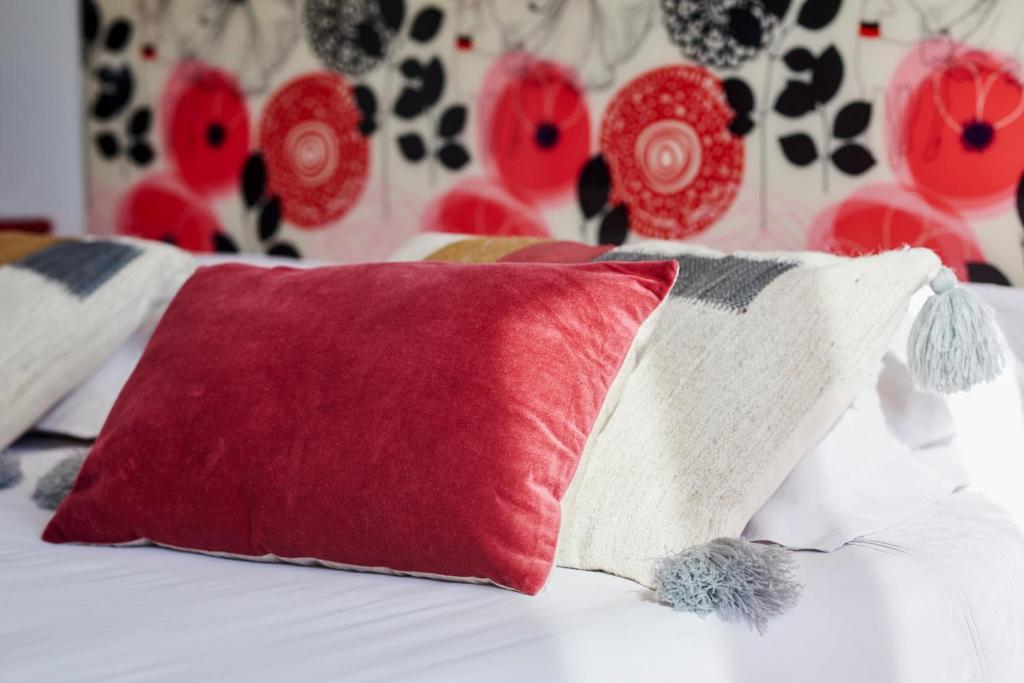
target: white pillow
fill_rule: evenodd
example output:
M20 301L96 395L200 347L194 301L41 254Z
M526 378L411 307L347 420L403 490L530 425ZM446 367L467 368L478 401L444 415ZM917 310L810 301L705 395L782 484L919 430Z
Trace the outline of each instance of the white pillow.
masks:
M126 341L120 345L94 373L58 403L33 426L34 431L88 440L96 438L119 393L136 366L146 345L166 307L166 302L158 307Z
M6 447L37 421L59 399L87 377L135 330L172 282L180 282L191 269L192 259L185 252L161 243L126 238L49 241L35 237L9 233L3 240L15 257L0 269L0 410L0 448Z

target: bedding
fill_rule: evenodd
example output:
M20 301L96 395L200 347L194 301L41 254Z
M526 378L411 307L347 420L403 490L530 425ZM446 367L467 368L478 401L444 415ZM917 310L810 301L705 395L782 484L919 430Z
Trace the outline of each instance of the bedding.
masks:
M794 681L936 683L1016 683L1024 679L1024 597L1019 577L1024 569L1024 540L1004 514L973 492L952 494L894 528L868 536L831 554L798 552L798 577L805 587L800 605L771 623L764 637L743 626L666 610L632 582L605 574L557 568L543 591L535 598L479 586L276 564L236 562L149 547L122 549L41 543L38 538L50 515L29 499L38 479L62 458L77 451L49 442L24 440L16 446L26 477L18 486L0 492L0 663L6 679L21 681L150 679L169 680L238 680L242 678L369 681L555 681L692 680L704 683L756 683Z
M128 238L107 239L57 240L32 234L0 232L0 374L0 448L6 447L36 422L59 399L91 374L134 330L171 287L189 273L191 256L169 245Z
M127 545L141 542L252 559L271 559L489 583L533 594L544 585L553 563L560 522L560 501L587 446L618 398L619 377L627 374L677 276L678 264L670 260L632 264L377 264L300 269L223 265L199 269L177 293L114 407L71 492L44 533L45 541Z

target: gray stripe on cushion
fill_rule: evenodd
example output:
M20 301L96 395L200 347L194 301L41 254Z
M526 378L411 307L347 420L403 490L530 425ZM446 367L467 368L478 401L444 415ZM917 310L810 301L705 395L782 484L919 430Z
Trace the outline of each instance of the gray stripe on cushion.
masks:
M27 269L62 284L76 297L84 299L94 292L142 252L138 247L124 243L99 241L93 242L74 241L61 243L28 255L11 266Z
M625 250L614 250L597 257L594 261L639 261L676 260L680 266L679 277L669 296L689 299L734 312L745 312L761 291L779 276L798 265L794 262L771 260L756 260L733 256L709 257L689 254L677 255L658 253L647 253Z

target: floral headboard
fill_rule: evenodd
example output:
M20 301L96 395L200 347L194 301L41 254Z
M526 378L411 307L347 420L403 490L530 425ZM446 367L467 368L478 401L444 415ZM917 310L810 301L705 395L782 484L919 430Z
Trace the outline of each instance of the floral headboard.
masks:
M646 237L691 240L723 248L811 248L858 254L910 244L931 247L964 279L1023 284L1024 147L1024 3L1008 0L85 0L82 9L91 230L167 239L190 249L259 251L348 261L378 259L419 230L557 237L616 243Z

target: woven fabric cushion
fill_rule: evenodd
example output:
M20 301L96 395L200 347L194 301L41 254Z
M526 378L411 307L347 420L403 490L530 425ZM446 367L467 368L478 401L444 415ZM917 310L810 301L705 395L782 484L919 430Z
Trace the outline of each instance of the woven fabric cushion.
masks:
M771 496L799 460L819 440L846 409L876 369L914 293L929 281L941 264L929 250L911 249L852 259L817 253L771 252L727 254L672 242L651 241L614 249L593 257L602 262L677 259L681 271L650 344L627 383L619 404L582 464L562 506L566 514L557 558L560 565L611 572L651 586L653 565L659 557L720 536L738 536L752 516ZM543 259L566 253L565 243L535 244L501 255L503 261ZM478 259L481 254L453 243L441 247L431 257L445 251L461 259Z
M152 308L190 271L192 258L176 248L159 243L125 238L106 240L56 240L31 234L0 233L0 408L0 448L6 447L32 426L57 401L93 372L134 330Z
M275 559L495 584L533 594L543 586L554 563L563 496L591 435L613 404L617 377L630 369L635 343L651 336L648 325L675 281L677 264L665 261L644 263L459 265L434 263L326 267L307 270L226 265L199 269L174 299L115 406L74 487L44 533L46 541L124 544L146 541L177 548L256 559Z

